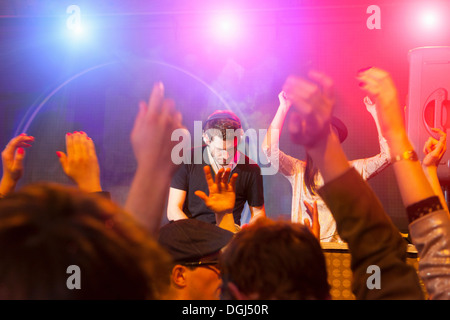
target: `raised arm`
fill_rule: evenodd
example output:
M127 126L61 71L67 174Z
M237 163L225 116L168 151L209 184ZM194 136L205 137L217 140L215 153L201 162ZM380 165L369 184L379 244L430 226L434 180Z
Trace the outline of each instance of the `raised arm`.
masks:
M408 206L435 195L426 177L418 160L412 145L407 135L404 124L396 88L390 76L386 71L376 68L372 68L358 73L358 79L362 83L361 88L374 97L381 130L389 145L394 170L404 205Z
M375 104L371 100L367 95L363 101L365 105L367 110L370 114L374 120L377 130L380 149L380 153L374 156L367 158L362 159L354 160L350 162L354 168L358 171L365 180L367 180L379 173L384 169L390 164L390 157L389 148L387 142L382 133L379 123Z
M398 231L384 211L383 207L370 187L354 169L350 169L349 163L336 135L331 132L329 124L334 102L333 83L331 79L323 74L315 72L309 72L309 79L288 78L284 88L295 107L300 121L292 124L297 126L295 133L302 133L302 139L293 141L305 141L305 147L322 174L325 184L318 192L331 211L336 221L339 234L348 244L352 257L351 267L354 275L353 290L358 299L419 299L423 297L415 270L406 263L406 246ZM367 285L368 275L367 270L370 265L377 265L381 270L381 290L370 290Z
M181 114L177 112L173 101L164 97L164 89L163 84L159 82L154 86L148 102L140 102L139 109L131 134L131 142L137 162L137 168L125 205L125 209L132 214L152 233L156 233L160 225L168 194L170 182L176 168L171 158L171 152L176 143L171 140L173 130L182 129L181 120Z
M292 176L295 172L295 167L298 160L286 155L279 150L279 141L282 129L288 112L291 106L291 102L287 99L285 91L281 91L278 96L279 102L279 106L275 115L269 127L265 136L261 147L264 153L272 164L277 168L286 176Z
M19 180L23 175L24 169L23 164L26 152L24 148L31 147L31 143L34 141L34 137L28 135L24 133L11 139L5 148L2 152L2 156L3 174L0 183L0 198L14 191Z
M278 149L280 135L285 121L286 116L291 106L291 102L287 99L284 91L281 91L278 96L280 104L274 117L269 127L265 136L262 144L262 148L270 159L271 151L272 150Z
M434 139L433 137L429 137L429 138L424 145L423 151L425 156L422 162L422 166L426 176L432 187L434 191L439 197L444 208L448 213L448 207L438 178L437 171L438 166L442 158L446 151L446 133L439 129L435 128L431 130L439 135L439 140Z
M313 71L309 73L310 80L292 76L287 79L283 88L296 111L290 121L289 130L293 142L304 146L318 167L320 171L325 183L332 180L346 172L350 166L346 156L341 147L337 136L330 131L330 120L334 105L334 91L332 79L323 74ZM334 161L329 160L334 157Z
M443 205L436 194L437 186L431 187L426 175L408 138L403 122L400 106L398 102L396 89L388 73L380 69L372 68L361 73L358 77L363 85L363 89L374 96L377 101L377 110L380 117L380 126L387 140L391 150L391 158L395 161L393 165L399 188L408 215L411 238L418 251L419 257L419 273L426 286L430 299L450 299L450 266L448 262L450 258L448 247L450 240L450 220L448 211L443 209ZM437 159L440 152L437 147ZM425 161L429 161L431 157L426 157Z

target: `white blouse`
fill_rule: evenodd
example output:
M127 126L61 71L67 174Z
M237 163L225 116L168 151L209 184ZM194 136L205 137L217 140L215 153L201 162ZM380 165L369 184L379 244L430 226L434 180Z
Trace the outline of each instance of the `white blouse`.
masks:
M312 205L317 199L317 205L320 228L320 242L342 242L336 230L336 223L329 209L319 195L312 195L307 188L304 179L304 175L306 163L283 153L275 143L269 153L268 147L263 150L270 162L279 164L279 170L288 180L291 184L292 188L291 221L304 224L304 219L311 221L310 217L303 202L306 201ZM369 158L350 161L350 163L361 175L366 180L376 175L389 165L390 161L388 144L385 139L379 135L380 153L375 156ZM319 171L315 180L317 189L324 185L324 181Z

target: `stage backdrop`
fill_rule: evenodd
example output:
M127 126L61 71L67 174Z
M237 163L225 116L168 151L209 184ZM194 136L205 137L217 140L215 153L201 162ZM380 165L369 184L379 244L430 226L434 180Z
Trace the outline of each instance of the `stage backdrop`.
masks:
M155 81L163 81L167 96L174 99L183 116L185 125L194 135L194 121L202 121L216 109L230 109L241 117L244 128L259 131L268 127L278 107L278 95L288 74L304 75L309 68L327 72L334 79L337 96L335 114L347 124L349 135L343 146L350 160L369 157L379 152L376 128L362 101L364 96L355 77L358 69L376 66L390 71L398 87L402 104L406 102L409 75L408 50L424 46L449 45L449 26L443 18L434 29L421 26L419 14L425 12L422 2L406 1L229 1L227 7L220 6L213 1L98 1L61 1L10 1L0 6L0 145L4 146L13 136L25 132L36 137L33 147L27 151L25 175L20 184L46 180L71 184L61 170L55 151L64 151L65 132L84 131L95 141L100 162L103 189L110 191L114 200L123 204L136 167L129 139L139 100L146 100ZM407 230L407 221L391 167L369 181L389 215L402 232ZM288 181L280 174L263 176L267 214L273 218L290 219L291 189ZM285 129L281 136L280 149L293 156L304 159L303 147L292 144ZM77 12L65 10L72 4L77 5L80 15L81 30L67 30ZM437 12L450 12L444 1L426 3ZM249 146L248 150L258 150L263 136ZM257 152L256 161L263 161Z

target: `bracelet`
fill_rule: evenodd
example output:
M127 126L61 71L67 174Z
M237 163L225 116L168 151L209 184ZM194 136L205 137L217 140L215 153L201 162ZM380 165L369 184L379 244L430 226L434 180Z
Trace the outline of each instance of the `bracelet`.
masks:
M413 150L408 150L399 155L393 156L391 156L391 163L395 163L395 162L403 160L418 161L418 157L416 152Z

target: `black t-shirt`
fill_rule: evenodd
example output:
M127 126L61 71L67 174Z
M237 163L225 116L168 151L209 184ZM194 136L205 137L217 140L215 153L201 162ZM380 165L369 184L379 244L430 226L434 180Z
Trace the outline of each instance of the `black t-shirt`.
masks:
M184 213L190 218L193 218L216 224L215 215L212 211L208 209L203 200L193 193L198 190L204 191L208 196L209 192L203 168L206 164L202 158L202 164L194 164L192 160L190 164L181 164L174 176L170 187L186 191L186 197L183 209ZM236 183L236 200L233 212L234 220L236 224L240 225L241 214L243 210L246 200L249 206L257 207L264 205L263 182L260 167L245 155L241 153L239 162L234 169L231 174L237 173L238 177ZM214 171L211 167L211 172L214 180L215 175ZM203 146L202 151L205 151Z

